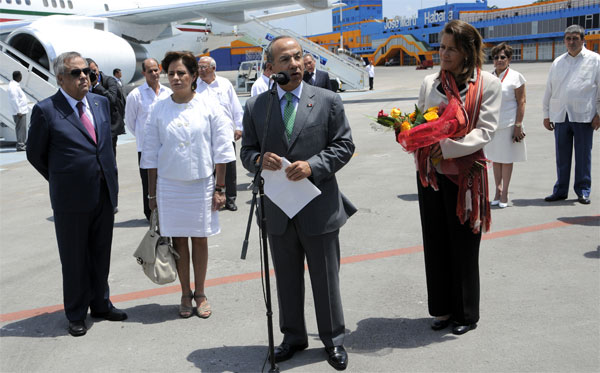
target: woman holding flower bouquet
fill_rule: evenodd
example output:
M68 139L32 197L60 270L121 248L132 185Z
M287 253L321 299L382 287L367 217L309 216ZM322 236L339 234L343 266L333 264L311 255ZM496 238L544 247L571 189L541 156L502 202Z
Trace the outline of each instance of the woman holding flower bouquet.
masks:
M475 328L479 319L479 280L478 257L482 231L489 229L490 219L486 164L482 148L491 140L498 123L501 100L501 82L491 74L480 70L483 60L482 39L477 30L469 24L459 20L451 20L444 28L441 34L440 50L441 72L425 77L420 90L418 108L423 114L436 108L441 114L439 120L421 125L398 135L398 141L407 149L419 140L427 139L427 146L417 145L415 152L419 201L424 249L429 311L435 318L431 326L435 330L442 330L452 323L454 335L463 334Z
M488 159L493 162L493 171L495 183L495 196L490 204L501 208L508 207L508 190L514 162L526 161L527 157L522 124L525 108L526 99L525 90L525 77L509 66L513 52L512 47L502 42L491 50L495 69L493 73L500 79L502 86L502 101L499 124L493 139L485 148L485 153Z

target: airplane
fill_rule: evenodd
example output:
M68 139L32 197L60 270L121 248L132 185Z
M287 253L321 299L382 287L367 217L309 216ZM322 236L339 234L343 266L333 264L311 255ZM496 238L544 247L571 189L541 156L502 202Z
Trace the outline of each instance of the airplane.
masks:
M196 53L205 53L210 47L222 46L235 37L235 33L222 33L230 38L217 40L221 45L209 42L215 39L213 24L237 25L250 21L253 17L249 12L298 4L303 8L265 14L256 18L266 20L282 18L332 8L339 5L332 0L146 0L0 0L0 39L50 71L51 62L61 53L74 50L95 60L104 71L111 72L113 68L121 69L124 83L138 80L141 76L141 62L150 56L160 60L167 50L190 50Z

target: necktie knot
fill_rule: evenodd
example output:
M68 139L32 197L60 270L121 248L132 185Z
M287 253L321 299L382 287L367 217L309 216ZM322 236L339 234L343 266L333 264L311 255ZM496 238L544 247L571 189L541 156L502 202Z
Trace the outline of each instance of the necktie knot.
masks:
M286 92L285 95L286 101L287 99L288 104L293 103L293 97L294 97L292 93L290 92Z

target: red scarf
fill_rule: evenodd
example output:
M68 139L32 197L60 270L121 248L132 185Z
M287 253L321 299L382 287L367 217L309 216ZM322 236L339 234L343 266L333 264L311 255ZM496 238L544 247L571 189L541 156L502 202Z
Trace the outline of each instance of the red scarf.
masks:
M487 162L482 149L474 153L458 158L441 160L440 166L445 176L459 186L457 199L456 214L462 224L469 220L473 233L485 232L489 231L491 223L491 217L488 192ZM476 82L470 81L462 112L467 114L467 124L451 136L454 138L463 137L476 127L479 115L483 93L483 87L480 69L478 67ZM421 182L424 187L431 186L434 190L438 190L435 168L430 157L430 146L416 150L417 166ZM453 75L443 70L440 72L441 84L450 103L453 99L461 103L461 98Z

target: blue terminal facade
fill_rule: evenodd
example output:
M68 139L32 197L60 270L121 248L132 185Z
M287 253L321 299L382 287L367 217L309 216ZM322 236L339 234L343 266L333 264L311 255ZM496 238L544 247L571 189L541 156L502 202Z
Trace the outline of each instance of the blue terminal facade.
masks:
M416 15L401 15L391 18L383 18L382 1L372 0L347 0L342 10L336 9L332 10L333 33L308 36L310 39L333 51L340 47L340 28L343 33L343 47L356 54L367 56L377 64L382 64L389 59L399 58L409 64L415 63L418 58L432 58L436 63L438 58L436 53L426 53L439 49L439 35L445 24L451 19L460 19L469 23L476 27L482 35L487 48L505 41L516 50L512 60L551 60L566 51L562 40L565 28L573 24L578 24L584 27L587 33L586 40L589 49L598 51L600 32L600 0L553 0L526 5L507 8L489 8L487 0L478 0L470 2L445 4L427 8L419 9ZM402 52L402 45L406 46Z

